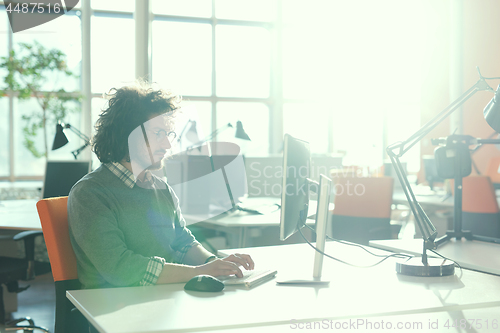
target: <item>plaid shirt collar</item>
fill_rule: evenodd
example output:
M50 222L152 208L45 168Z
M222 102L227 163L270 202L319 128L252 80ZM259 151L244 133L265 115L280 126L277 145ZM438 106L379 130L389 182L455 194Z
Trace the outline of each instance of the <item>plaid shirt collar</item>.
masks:
M121 180L123 181L126 186L132 189L135 185L138 182L133 173L121 164L117 162L108 163L104 164L109 170ZM147 171L146 170L144 183L148 183L153 184L153 178L151 172Z
M118 162L111 162L113 163L108 163L104 164L109 170L121 180L122 180L127 187L132 188L133 188L136 182L136 180L134 174Z

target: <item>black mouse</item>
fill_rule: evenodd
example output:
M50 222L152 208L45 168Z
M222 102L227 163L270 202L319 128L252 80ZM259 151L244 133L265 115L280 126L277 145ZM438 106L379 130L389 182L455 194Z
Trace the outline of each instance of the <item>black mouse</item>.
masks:
M184 289L186 290L193 291L214 292L218 292L224 290L224 283L212 276L208 275L199 275L192 278L185 284Z

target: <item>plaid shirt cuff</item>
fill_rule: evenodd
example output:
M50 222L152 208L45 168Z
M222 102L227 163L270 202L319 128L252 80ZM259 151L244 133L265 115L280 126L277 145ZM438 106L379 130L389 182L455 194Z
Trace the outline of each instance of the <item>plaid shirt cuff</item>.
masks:
M166 262L164 258L158 257L151 257L149 261L147 266L146 273L143 279L138 283L142 286L146 286L155 285L163 269L163 267L165 263Z

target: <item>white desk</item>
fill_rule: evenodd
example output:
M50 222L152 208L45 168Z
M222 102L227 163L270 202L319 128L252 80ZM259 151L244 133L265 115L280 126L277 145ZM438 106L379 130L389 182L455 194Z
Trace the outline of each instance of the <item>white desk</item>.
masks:
M240 248L245 247L246 240L250 230L268 227L279 227L281 210L275 204L281 203L281 198L263 197L248 198L245 202L247 205L256 207L260 204L267 207L266 211L263 215L249 213L242 211L236 211L216 216L208 215L199 215L183 214L188 226L195 224L201 227L225 232L231 234L236 234L238 239L234 246ZM311 200L309 204L308 216L312 216L316 213L317 201ZM308 223L312 225L316 222L309 218Z
M0 203L0 229L23 230L42 230L41 225L36 207L37 199L27 199L25 200L2 200Z
M460 241L452 240L439 246L437 250L438 253L459 263L464 268L475 270L492 274L500 275L500 244L491 243L473 240L475 241L460 240ZM399 240L390 240L370 241L370 245L377 248L399 253L407 253L417 255L422 255L423 239ZM430 251L429 256L433 255Z
M232 332L263 332L289 330L292 320L307 322L329 320L344 321L375 318L415 318L423 320L426 325L432 320L441 318L447 313L458 318L476 316L491 320L499 320L500 297L500 276L464 270L451 277L427 278L405 277L395 273L395 261L390 259L375 267L363 269L351 267L325 258L324 272L331 280L329 287L293 286L280 286L271 281L249 290L228 286L224 291L216 293L185 292L182 284L161 285L157 286L68 291L66 296L100 332L199 332L203 331ZM278 270L278 274L294 274L303 272L310 276L312 271L314 251L305 244L290 245L232 250L226 250L225 253L244 252L251 254L256 263L256 269L272 267ZM359 249L338 243L327 243L326 252L353 263L366 265L376 262L379 258L371 257ZM470 309L477 312L465 315Z

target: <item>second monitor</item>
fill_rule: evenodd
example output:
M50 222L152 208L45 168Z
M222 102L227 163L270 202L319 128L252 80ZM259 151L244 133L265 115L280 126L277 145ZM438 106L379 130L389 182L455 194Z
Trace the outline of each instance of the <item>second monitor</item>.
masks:
M305 226L307 218L309 205L309 192L310 188L318 193L318 199L316 215L316 249L314 259L314 264L312 278L297 276L288 277L283 280L279 275L277 282L280 284L326 284L329 282L321 278L322 273L323 255L326 238L326 229L329 218L329 207L331 187L331 180L324 175L320 175L320 179L319 183L313 181L309 178L310 174L311 157L309 143L286 134L284 138L284 153L283 157L281 210L280 229L280 239L285 240Z

